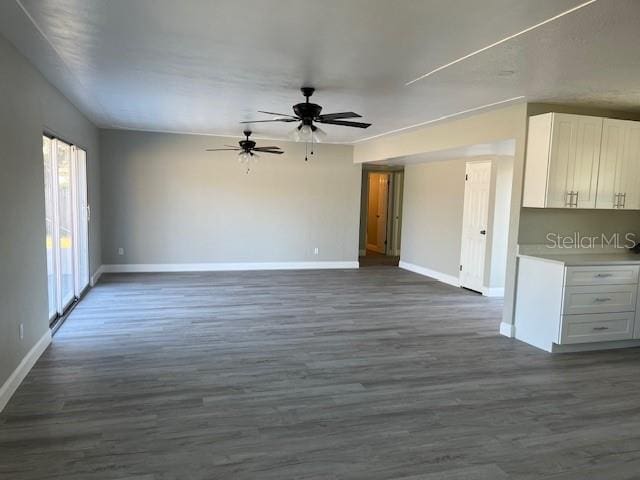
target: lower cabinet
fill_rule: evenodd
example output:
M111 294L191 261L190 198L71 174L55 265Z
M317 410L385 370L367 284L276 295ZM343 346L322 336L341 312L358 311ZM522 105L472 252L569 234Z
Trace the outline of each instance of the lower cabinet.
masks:
M566 266L561 263L524 255L519 261L518 285L516 295L516 319L515 326L516 338L548 351L554 351L554 346L588 344L640 339L640 313L638 302L638 283L639 265L585 266Z
M607 341L628 340L632 339L634 335L635 312L622 312L620 313L582 314L576 315L563 315L562 321L559 344L569 344L599 342Z

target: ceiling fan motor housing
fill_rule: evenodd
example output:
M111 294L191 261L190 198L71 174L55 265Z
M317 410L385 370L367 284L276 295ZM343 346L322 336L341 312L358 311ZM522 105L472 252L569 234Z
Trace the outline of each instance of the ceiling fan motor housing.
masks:
M322 106L312 103L300 103L293 106L294 113L302 120L303 125L311 125L312 121L319 116L322 110Z
M240 146L244 151L248 152L256 147L256 142L251 140L242 140L240 141L239 142Z

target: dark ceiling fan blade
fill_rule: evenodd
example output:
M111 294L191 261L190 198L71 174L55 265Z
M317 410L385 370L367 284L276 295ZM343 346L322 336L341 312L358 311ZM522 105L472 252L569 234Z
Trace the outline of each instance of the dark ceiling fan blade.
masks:
M242 121L239 123L244 124L258 123L273 122L297 122L300 120L296 118L280 118L278 119L264 120L246 121Z
M318 123L338 125L351 127L362 128L367 128L372 125L368 123L356 122L336 120L318 120Z
M274 115L280 117L290 117L294 118L299 119L297 116L289 114L284 114L272 112L264 111L259 111L257 112L262 113L270 115Z
M362 116L354 112L340 112L338 113L322 114L317 117L316 120L321 121L328 120L332 120L352 118L361 118Z
M257 147L253 149L253 150L261 152L281 152L284 150L278 149L266 148L258 147Z
M242 149L238 148L220 148L216 149L206 149L206 151L239 151Z
M259 148L255 148L252 150L261 153L281 154L282 154L285 152L281 150L264 150Z
M254 147L254 149L261 149L280 150L281 148L277 146L257 146L259 147Z

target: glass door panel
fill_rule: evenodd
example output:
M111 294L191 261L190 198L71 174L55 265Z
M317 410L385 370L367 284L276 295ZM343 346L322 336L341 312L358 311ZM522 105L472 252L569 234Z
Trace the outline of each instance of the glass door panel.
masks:
M76 240L76 247L74 251L76 255L76 289L75 294L79 297L82 292L89 284L88 238L88 211L87 196L86 173L86 152L79 148L75 147L74 179L75 209L75 217L74 228Z
M71 147L60 141L56 141L58 193L58 209L59 213L58 226L59 235L60 281L60 295L63 310L74 299L74 260L73 215L71 161Z
M53 172L54 172L52 148L52 140L47 137L43 137L44 176L45 196L45 220L46 226L45 241L47 268L48 300L48 312L50 321L56 315L57 311L56 266L56 258L54 246L57 242L54 233L54 227L55 223L54 214Z

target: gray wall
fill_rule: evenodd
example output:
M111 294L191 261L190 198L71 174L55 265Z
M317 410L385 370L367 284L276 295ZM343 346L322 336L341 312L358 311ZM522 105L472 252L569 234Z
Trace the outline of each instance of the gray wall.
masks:
M462 228L462 219L464 204L464 193L465 159L460 159L405 166L403 213L401 252L401 260L449 275L458 277L459 271Z
M0 36L0 162L0 257L2 261L0 272L0 385L4 383L26 354L48 329L45 236L44 176L43 171L42 134L45 129L88 150L88 185L92 216L90 228L90 264L92 273L101 265L98 142L98 130L55 89L32 66L4 37ZM19 339L19 324L24 324L24 340Z
M262 154L258 164L247 175L233 152L205 152L205 148L215 148L239 141L232 138L110 130L101 130L100 137L102 166L103 242L103 260L105 264L164 264L179 263L323 261L356 261L358 253L358 231L360 200L361 166L353 164L352 147L323 144L317 147L315 155L304 162L304 144L286 142L258 141L282 146L286 153L280 156ZM319 247L319 255L313 255L314 247ZM124 248L124 255L117 255L120 247Z

